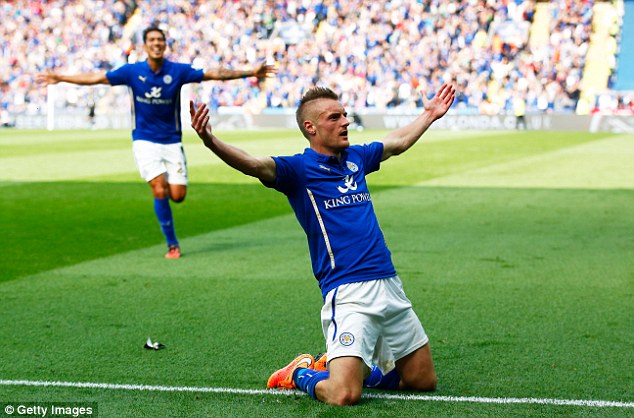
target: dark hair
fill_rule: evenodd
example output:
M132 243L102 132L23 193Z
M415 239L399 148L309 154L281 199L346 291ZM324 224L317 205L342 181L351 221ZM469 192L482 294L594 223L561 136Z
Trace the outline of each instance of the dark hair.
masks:
M308 132L304 129L303 123L305 119L305 110L306 104L312 101L325 98L326 99L338 100L338 97L336 93L330 89L326 87L313 87L307 91L302 97L299 105L296 112L296 121L298 125L300 130L305 138L309 138Z
M143 42L146 43L148 33L153 32L159 32L162 36L164 41L166 41L166 36L163 30L161 29L157 26L150 26L143 31Z

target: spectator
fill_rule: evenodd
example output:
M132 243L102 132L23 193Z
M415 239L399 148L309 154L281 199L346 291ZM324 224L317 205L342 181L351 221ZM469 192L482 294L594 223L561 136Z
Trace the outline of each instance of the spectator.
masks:
M29 74L54 67L77 73L93 69L95 61L103 71L143 59L139 29L155 23L167 31L170 47L179 56L170 58L198 66L209 65L233 68L254 66L258 56L266 56L277 62L280 73L258 90L247 80L226 85L211 82L197 87L192 93L213 107L246 105L256 111L269 107L295 108L304 90L316 84L331 86L340 96L344 105L353 108L421 107L420 98L413 92L422 84L429 90L436 90L445 82L452 82L462 94L454 105L462 112L477 112L482 107L495 107L511 113L510 98L514 89L527 89L527 112L575 112L590 37L593 2L548 1L551 17L550 38L545 46L531 47L528 43L528 30L534 19L535 0L493 0L476 2L383 0L369 2L361 0L333 1L308 0L300 2L249 0L223 1L221 8L211 3L174 0L167 2L143 2L107 0L100 2L62 0L54 2L19 1L2 3L0 14L3 23L0 27L0 79L11 83L11 90L2 96L10 113L43 112L45 94L34 86ZM127 93L111 90L101 100L119 103ZM295 38L278 36L284 26L309 36ZM84 90L77 96L78 103L87 103L88 91ZM482 106L485 95L492 106ZM134 10L139 20L129 19Z

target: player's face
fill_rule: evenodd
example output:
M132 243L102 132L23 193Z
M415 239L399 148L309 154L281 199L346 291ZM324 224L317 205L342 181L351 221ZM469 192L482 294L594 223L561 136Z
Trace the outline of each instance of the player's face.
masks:
M162 33L157 31L152 31L147 33L145 42L144 47L147 54L150 59L159 59L163 58L166 48L166 42L164 37Z
M316 151L328 155L337 155L349 146L348 133L348 127L350 123L347 117L347 113L341 103L335 100L329 99L319 99L316 110L317 117L314 123L315 135L311 142Z

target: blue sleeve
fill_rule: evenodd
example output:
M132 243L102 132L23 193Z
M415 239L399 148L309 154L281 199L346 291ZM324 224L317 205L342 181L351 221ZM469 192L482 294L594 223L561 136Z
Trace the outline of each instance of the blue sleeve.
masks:
M130 64L124 64L116 69L106 72L106 76L111 86L124 85L128 85L128 80L129 70L131 66Z
M382 159L384 147L382 142L372 142L372 143L360 146L360 153L364 162L365 172L367 174L380 170L380 164Z
M194 78L193 82L201 82L203 81L204 71L201 69L194 69L195 79Z
M191 65L185 64L178 64L181 66L184 80L183 79L183 84L192 83L197 83L202 81L204 73L203 69L194 69Z
M300 183L299 180L301 177L297 166L301 159L296 156L291 157L272 157L276 165L276 177L275 181L270 183L266 182L261 182L267 187L272 188L288 196L293 195L298 188Z

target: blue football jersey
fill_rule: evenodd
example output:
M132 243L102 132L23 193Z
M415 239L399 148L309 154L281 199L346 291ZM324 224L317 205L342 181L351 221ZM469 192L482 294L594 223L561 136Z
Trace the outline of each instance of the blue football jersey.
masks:
M313 271L324 297L331 290L343 284L391 277L396 274L390 253L376 217L365 177L369 173L379 170L383 149L383 143L375 142L370 144L351 146L342 153L341 160L318 153L308 147L303 154L284 157L275 157L277 178L274 183L265 185L285 194L307 236Z
M106 75L111 85L127 85L131 91L132 99L132 136L133 140L141 139L163 144L180 143L182 136L180 94L181 88L184 84L202 81L204 71L195 69L187 64L176 63L165 60L160 70L156 73L152 71L147 61L124 65L114 70L107 72Z

